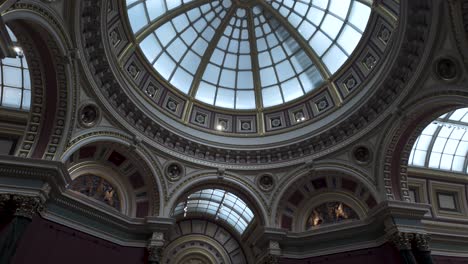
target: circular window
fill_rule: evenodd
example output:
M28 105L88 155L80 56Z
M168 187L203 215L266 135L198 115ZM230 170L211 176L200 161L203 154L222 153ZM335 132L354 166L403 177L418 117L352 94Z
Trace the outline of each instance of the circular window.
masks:
M260 109L280 105L303 96L316 89L326 82L350 57L362 36L370 16L372 1L354 0L231 0L206 1L180 0L126 0L127 11L131 27L136 41L147 60L161 77L176 89L190 97L207 104L227 109Z

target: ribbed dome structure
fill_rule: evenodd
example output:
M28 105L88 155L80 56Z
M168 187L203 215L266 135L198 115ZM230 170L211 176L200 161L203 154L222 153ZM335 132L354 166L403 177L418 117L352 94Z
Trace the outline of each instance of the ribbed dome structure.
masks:
M325 83L350 57L361 38L369 20L372 1L356 0L311 0L307 1L277 0L219 0L215 1L197 0L172 1L164 0L127 0L127 10L129 19L135 38L147 60L161 77L181 92L201 102L223 108L234 109L261 109L282 104L303 96Z

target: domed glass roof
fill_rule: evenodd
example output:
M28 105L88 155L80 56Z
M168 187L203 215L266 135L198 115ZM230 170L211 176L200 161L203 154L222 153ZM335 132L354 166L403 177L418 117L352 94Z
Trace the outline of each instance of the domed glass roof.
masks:
M160 75L177 89L191 97L208 104L223 108L238 109L259 109L282 104L300 97L315 89L325 82L344 64L356 47L366 27L371 11L372 0L240 0L127 0L128 17L137 42L146 58Z

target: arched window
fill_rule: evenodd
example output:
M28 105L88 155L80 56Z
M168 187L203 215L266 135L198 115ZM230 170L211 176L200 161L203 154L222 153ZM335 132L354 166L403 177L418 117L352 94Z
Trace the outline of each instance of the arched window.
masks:
M230 225L241 234L243 233L254 217L252 210L247 205L245 202L235 195L224 190L218 189L204 189L191 194L184 200L177 204L172 215L186 217L187 215L194 214L207 214L212 216L217 220L219 219L224 221Z
M3 107L25 110L30 110L31 92L31 86L30 75L28 67L23 51L18 45L17 38L7 26L7 30L14 45L14 49L17 54L17 58L5 58L0 61L0 106Z
M462 108L445 114L436 119L424 129L414 144L409 160L409 165L464 173L468 173L467 163L468 145L468 108Z

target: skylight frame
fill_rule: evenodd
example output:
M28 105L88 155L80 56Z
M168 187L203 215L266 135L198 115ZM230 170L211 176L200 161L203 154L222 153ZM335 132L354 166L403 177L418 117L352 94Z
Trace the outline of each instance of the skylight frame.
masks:
M0 60L0 107L25 111L29 111L31 103L31 78L28 65L24 53L20 47L17 39L12 30L7 26L6 28L15 48L18 49L16 58L7 58Z
M253 212L243 200L234 194L222 189L204 189L195 192L189 195L183 200L177 204L173 211L173 216L186 217L193 214L209 215L217 220L221 220L228 224L242 235L252 221L255 217Z
M292 39L297 42L297 54L304 50L300 57L310 59L313 63L301 70L297 70L292 60L296 54L288 54L286 58L273 64L273 72L277 82L268 86L262 83L260 62L258 57L256 47L250 47L252 73L249 78L253 80L253 89L238 89L239 75L243 71L237 68L233 71L235 75L232 83L221 82L222 68L216 82L209 82L204 78L206 69L210 69L211 53L217 49L219 39L223 37L225 29L229 28L229 23L223 23L218 27L205 52L199 59L198 71L194 74L181 68L182 60L175 60L168 64L171 68L171 73L159 72L165 68L158 64L155 68L156 72L161 73L161 77L182 93L203 103L225 109L249 110L260 109L278 106L301 97L320 87L324 83L348 61L361 39L369 21L372 10L372 1L356 0L349 0L349 5L345 16L339 16L335 10L330 10L331 5L337 7L337 0L320 0L327 3L322 8L324 13L316 31L308 40L298 31L298 27L292 27L288 19L292 13L299 14L293 7L300 3L316 8L320 7L317 0L306 1L274 0L262 0L237 3L226 0L211 1L203 0L180 0L175 8L170 9L165 7L166 13L158 17L151 17L147 7L150 2L160 2L167 6L167 0L127 0L127 7L130 20L135 35L136 43L141 45L149 36L153 35L157 37L156 30L194 8L199 8L207 4L218 3L218 7L222 5L228 14L222 19L232 20L239 8L244 8L248 11L244 21L249 31L248 38L251 44L257 41L252 39L255 35L250 32L255 30L254 21L256 13L252 16L252 10L256 7L263 8L265 13L271 12L270 19L278 19L280 27L285 27L284 32L290 35L285 39ZM339 18L342 23L338 33L332 40L324 52L318 54L308 42L319 32L327 17ZM365 26L360 26L350 22L351 13L357 5L365 6ZM144 7L143 25L135 28L132 23L132 14L131 9L139 6ZM347 30L359 35L351 48L347 47L341 39ZM329 59L333 50L343 55L341 61L331 63ZM281 62L292 74L287 78L283 78L282 71L276 69ZM290 8L285 17L282 11L288 2ZM285 53L284 44L285 40L280 37L281 47ZM192 46L185 46L184 56ZM232 77L230 72L225 69L224 73ZM303 24L308 19L303 17ZM154 60L150 59L150 63L154 64ZM226 93L223 98L221 92ZM271 58L271 49L268 54ZM175 77L176 71L180 73ZM234 12L229 11L234 8ZM276 6L277 10L272 6Z

